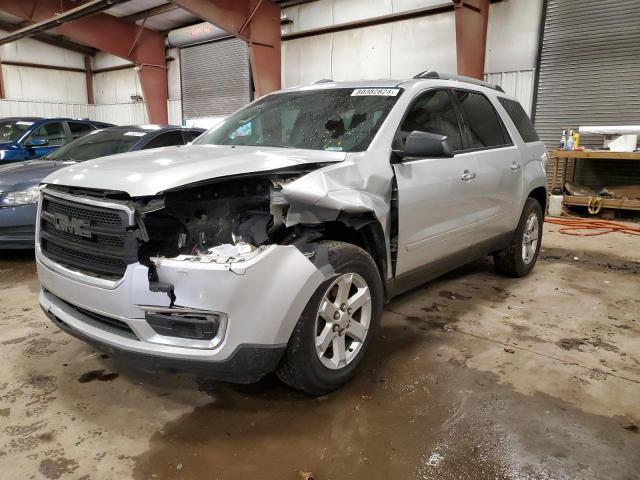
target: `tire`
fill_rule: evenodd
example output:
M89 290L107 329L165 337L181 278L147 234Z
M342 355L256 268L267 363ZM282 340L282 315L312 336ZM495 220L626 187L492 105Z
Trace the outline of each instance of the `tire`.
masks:
M336 241L321 241L321 245L328 250L328 260L337 275L319 285L304 310L291 336L282 361L276 373L280 380L292 387L311 395L324 395L347 383L355 374L378 331L383 304L383 287L379 272L373 259L365 250L353 245ZM357 309L335 307L358 299ZM341 292L348 290L347 302L339 302L344 296ZM368 290L370 301L366 301L367 295L364 285ZM317 351L316 342L321 343ZM319 310L324 304L323 313ZM355 337L364 337L359 340Z
M515 234L509 246L503 250L494 255L494 261L497 271L507 276L514 277L523 277L529 274L535 265L538 256L542 238L543 214L542 209L538 201L529 197L525 203L521 217ZM527 249L523 242L526 238Z

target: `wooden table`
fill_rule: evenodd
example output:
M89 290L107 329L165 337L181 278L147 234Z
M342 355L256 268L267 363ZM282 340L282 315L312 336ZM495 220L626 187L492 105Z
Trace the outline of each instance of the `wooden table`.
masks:
M551 176L549 180L549 191L551 192L553 188L558 187L564 191L564 186L567 181L574 183L575 179L575 162L579 160L635 160L640 161L640 152L616 152L592 150L578 151L572 151L554 150L549 153L550 157L553 161ZM629 200L619 199L615 199L602 197L602 208L640 210L640 199ZM568 195L564 194L564 205L588 206L591 198L586 196Z

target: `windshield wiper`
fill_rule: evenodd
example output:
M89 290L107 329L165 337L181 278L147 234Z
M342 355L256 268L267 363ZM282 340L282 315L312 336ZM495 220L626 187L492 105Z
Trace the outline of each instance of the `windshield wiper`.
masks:
M286 148L293 149L298 148L289 145L275 144L257 144L253 146L261 147L262 146L267 147Z

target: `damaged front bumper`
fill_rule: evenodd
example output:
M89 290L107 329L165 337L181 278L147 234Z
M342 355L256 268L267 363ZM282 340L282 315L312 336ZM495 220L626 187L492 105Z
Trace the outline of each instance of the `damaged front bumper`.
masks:
M205 262L193 257L162 258L155 261L158 283L172 287L170 293L151 288L148 268L140 263L128 265L124 276L117 281L105 280L68 269L46 257L37 245L36 256L38 273L42 286L40 304L44 311L59 327L114 356L126 355L145 366L194 371L218 378L241 383L255 381L276 367L298 319L313 293L325 279L325 275L299 250L292 246L270 245L246 261L225 263Z

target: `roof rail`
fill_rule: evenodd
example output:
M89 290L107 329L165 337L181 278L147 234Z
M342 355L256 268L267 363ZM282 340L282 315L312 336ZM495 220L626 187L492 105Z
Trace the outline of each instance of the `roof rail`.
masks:
M315 82L314 83L314 84L331 83L335 81L332 79L322 79Z
M474 78L453 74L441 73L431 70L427 71L423 71L412 78L417 79L432 79L451 80L468 83L493 89L503 93L505 93L501 86L482 81Z

